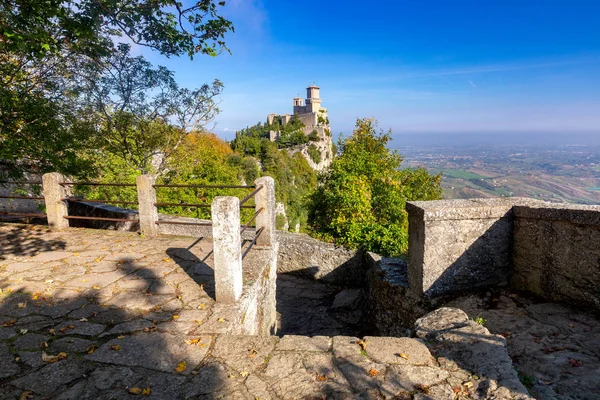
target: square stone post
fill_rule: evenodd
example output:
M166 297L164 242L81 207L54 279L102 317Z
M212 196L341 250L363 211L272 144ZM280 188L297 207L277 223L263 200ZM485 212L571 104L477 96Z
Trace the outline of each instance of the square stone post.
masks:
M262 186L262 190L257 193L255 197L255 210L257 211L263 207L263 211L256 217L256 230L264 228L262 233L258 238L256 242L257 246L270 246L274 244L276 231L275 198L275 184L272 177L265 176L255 180L256 187Z
M54 172L45 174L42 177L43 194L45 199L47 217L50 228L57 230L63 230L69 227L69 221L64 217L68 215L68 210L66 201L61 200L67 196L66 188L60 184L66 182L66 178L62 174Z
M157 221L158 221L158 213L155 205L156 201L156 192L153 186L155 182L155 177L151 175L140 175L136 177L136 181L138 196L138 209L140 230L143 235L150 237L157 236L159 232Z
M222 196L214 197L211 208L213 240L214 269L216 302L225 303L234 303L240 298L242 291L242 260L241 245L240 222L240 207L238 197Z

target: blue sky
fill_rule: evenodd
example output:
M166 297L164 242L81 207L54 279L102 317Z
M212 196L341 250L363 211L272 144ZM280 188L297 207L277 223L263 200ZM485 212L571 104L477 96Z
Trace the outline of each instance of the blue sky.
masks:
M221 137L230 139L236 130L264 120L269 113L292 113L292 97L305 95L305 87L314 82L320 86L324 107L328 108L333 132L351 133L357 117L376 117L382 129L392 128L394 135L433 132L498 134L502 132L589 132L600 136L600 0L556 0L452 0L341 1L229 0L223 14L235 23L236 32L226 38L232 53L216 57L198 56L192 62L184 58L167 59L153 53L143 53L152 61L174 70L180 85L194 87L217 78L225 84L220 113L213 130Z

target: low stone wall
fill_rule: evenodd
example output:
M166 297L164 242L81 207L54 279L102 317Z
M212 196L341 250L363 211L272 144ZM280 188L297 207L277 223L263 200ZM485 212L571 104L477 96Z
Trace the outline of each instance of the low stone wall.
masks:
M405 260L398 258L383 258L375 253L367 252L365 258L367 269L366 273L369 317L369 322L375 326L379 335L386 336L407 336L407 327L412 326L415 321L426 312L422 306L422 300L410 292L407 279L407 272L408 266Z
M431 298L489 286L507 284L511 266L512 231L513 227L512 210L515 199L473 199L471 200L453 200L409 202L406 207L409 214L409 257L408 280L410 288L415 292Z
M432 304L442 297L491 287L511 284L516 289L528 291L547 300L584 304L600 311L600 206L585 206L550 203L525 198L508 198L504 199L482 199L411 202L406 205L409 216L409 259L407 275L409 293L423 297L425 303Z
M357 250L352 250L329 243L322 242L304 234L291 233L278 231L277 235L280 243L277 273L291 273L337 285L361 287L365 285L365 263L364 252Z
M567 204L550 204L547 203L529 206L515 206L514 247L513 257L514 267L511 284L516 289L528 291L547 300L560 301L588 306L600 312L600 206L578 206Z
M137 220L138 216L137 211L108 205L99 203L79 202L68 201L68 216L75 216L99 217ZM123 231L134 232L139 231L139 222L124 222L93 220L89 220L69 219L69 227L80 227L98 229L116 230Z

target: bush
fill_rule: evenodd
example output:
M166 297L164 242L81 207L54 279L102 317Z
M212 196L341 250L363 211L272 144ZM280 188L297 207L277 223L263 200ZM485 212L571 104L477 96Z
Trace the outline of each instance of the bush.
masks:
M401 255L406 253L408 241L408 225L405 207L406 201L417 200L432 200L441 198L440 175L432 176L424 168L400 170L402 160L401 156L386 147L391 135L376 132L376 122L371 119L359 119L352 136L344 140L340 139L338 146L341 155L334 158L328 171L319 177L318 188L310 198L309 207L309 221L314 232L326 239L332 239L340 244L355 248L360 248L386 255Z
M285 226L286 221L286 217L282 214L277 214L276 217L276 229L279 230L283 230Z
M312 141L319 141L321 140L319 135L317 131L318 130L313 130L308 137L309 140Z
M316 164L320 163L321 159L321 153L318 149L314 144L312 144L308 147L307 152L308 154L314 163Z

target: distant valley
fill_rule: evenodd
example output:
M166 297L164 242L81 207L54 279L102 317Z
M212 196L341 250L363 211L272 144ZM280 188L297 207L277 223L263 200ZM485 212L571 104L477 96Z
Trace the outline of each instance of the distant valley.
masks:
M600 145L594 143L586 144L546 143L539 141L545 144L508 144L504 143L454 144L417 144L409 146L396 146L405 159L404 165L408 167L424 166L432 173L442 172L443 198L462 198L524 196L550 201L562 201L584 204L600 204Z

